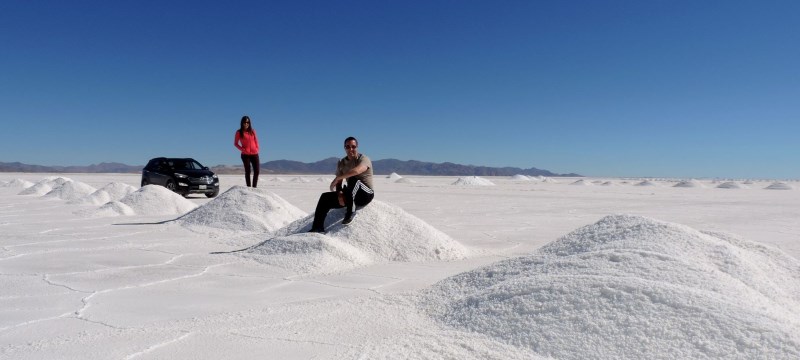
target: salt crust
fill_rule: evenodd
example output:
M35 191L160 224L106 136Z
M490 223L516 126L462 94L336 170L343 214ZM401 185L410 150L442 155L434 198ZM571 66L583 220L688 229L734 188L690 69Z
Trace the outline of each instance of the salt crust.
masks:
M727 235L701 232L685 226L637 216L616 215L606 217L594 224L579 229L527 256L503 261L442 280L421 295L420 306L435 319L448 326L493 337L501 341L559 359L584 359L588 348L594 358L634 359L743 358L800 358L800 316L796 310L800 304L800 262L778 250Z
M271 232L279 229L307 215L307 213L294 206L279 196L266 190L237 185L232 187L212 200L178 219L181 225L194 231L205 233L221 230L233 232Z
M137 190L135 187L127 184L116 182L112 182L93 192L83 197L69 201L70 204L87 205L101 205L113 201L118 201L120 200L129 194Z
M467 186L494 186L494 183L486 179L476 176L471 176L467 177L463 177L458 179L450 185Z
M307 233L313 221L313 214L294 222L272 234L270 238L236 255L253 259L259 262L279 267L303 274L316 273L335 273L371 264L396 261L405 262L413 262L462 259L468 256L469 250L461 244L418 218L391 204L375 200L367 206L357 211L353 222L348 226L340 225L345 209L336 209L329 212L326 221L327 234Z
M766 187L765 188L765 189L774 190L790 190L794 188L790 185L782 182L775 182L770 185Z

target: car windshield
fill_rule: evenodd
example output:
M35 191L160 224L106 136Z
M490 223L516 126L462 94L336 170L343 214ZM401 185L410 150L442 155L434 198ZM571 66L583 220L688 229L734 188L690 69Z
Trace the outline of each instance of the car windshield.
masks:
M198 170L203 169L202 165L196 161L192 160L174 160L173 162L172 160L172 165L173 169L178 170Z

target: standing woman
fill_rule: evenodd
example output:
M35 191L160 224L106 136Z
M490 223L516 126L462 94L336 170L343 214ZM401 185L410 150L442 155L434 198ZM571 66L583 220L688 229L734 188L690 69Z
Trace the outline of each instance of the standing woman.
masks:
M245 115L241 118L240 129L235 132L234 146L241 151L241 157L245 170L246 187L251 187L250 172L251 174L251 164L253 171L252 186L254 189L257 185L260 167L259 154L259 146L257 136L255 131L252 127L250 117Z

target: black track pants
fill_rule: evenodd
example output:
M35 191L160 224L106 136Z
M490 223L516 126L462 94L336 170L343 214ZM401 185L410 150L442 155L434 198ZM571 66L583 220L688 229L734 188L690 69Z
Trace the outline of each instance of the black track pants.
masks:
M326 192L320 195L315 213L312 229L324 229L324 224L327 214L330 209L347 207L347 214L352 214L354 205L361 207L370 203L374 197L374 191L360 181L356 181L352 187L345 186L342 190L345 200L345 206L340 205L338 199L338 192Z

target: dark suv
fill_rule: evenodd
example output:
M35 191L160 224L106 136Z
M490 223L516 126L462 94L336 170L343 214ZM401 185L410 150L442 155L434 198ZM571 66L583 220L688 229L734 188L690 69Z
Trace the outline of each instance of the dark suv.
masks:
M195 160L190 158L172 158L159 157L150 160L142 172L141 186L151 184L160 185L166 188L184 196L193 193L202 193L211 199L219 194L219 181L217 175Z

